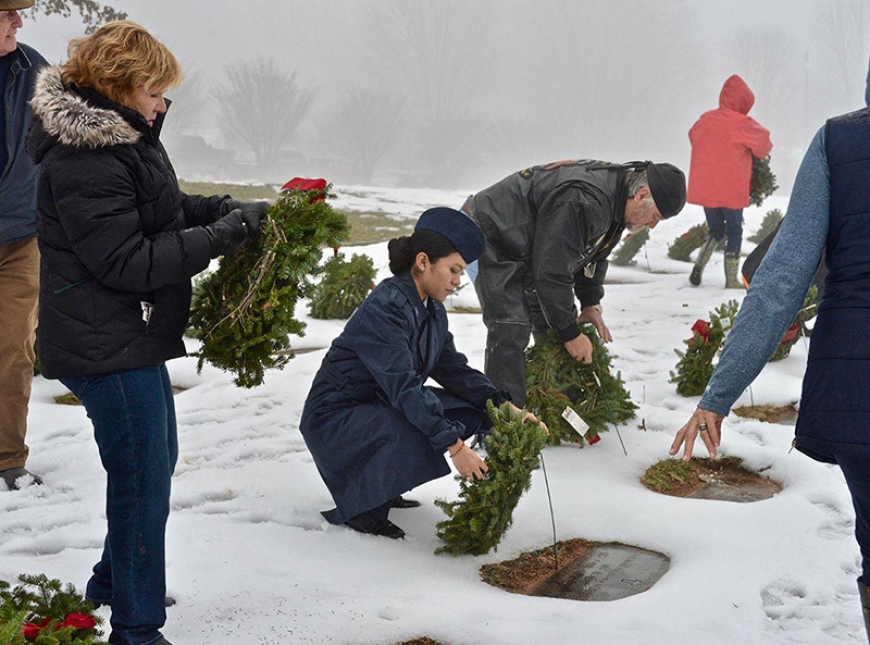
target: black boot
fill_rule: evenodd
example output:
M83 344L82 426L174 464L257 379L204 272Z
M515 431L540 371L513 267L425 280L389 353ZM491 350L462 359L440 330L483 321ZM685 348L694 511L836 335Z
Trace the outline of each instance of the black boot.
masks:
M864 620L865 628L868 635L868 641L870 641L870 589L859 579L857 582Z
M40 477L30 472L22 467L18 467L0 471L0 477L5 483L10 491L17 490L30 485L40 485L43 483Z
M700 249L696 261L689 278L691 284L697 286L701 284L702 277L704 269L709 261L718 243L714 238L708 237Z

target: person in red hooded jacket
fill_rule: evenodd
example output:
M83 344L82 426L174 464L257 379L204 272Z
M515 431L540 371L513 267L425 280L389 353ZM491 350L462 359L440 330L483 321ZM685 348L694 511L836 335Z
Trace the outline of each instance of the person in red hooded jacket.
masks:
M753 157L765 158L772 149L769 131L747 115L755 101L754 94L740 76L732 75L725 82L719 95L719 108L703 113L689 131L689 138L692 145L687 201L704 207L708 228L708 237L701 249L690 276L690 283L696 286L701 283L703 271L714 250L726 236L725 265L726 288L740 288L742 285L737 276L740 251L742 242L743 210L749 203Z

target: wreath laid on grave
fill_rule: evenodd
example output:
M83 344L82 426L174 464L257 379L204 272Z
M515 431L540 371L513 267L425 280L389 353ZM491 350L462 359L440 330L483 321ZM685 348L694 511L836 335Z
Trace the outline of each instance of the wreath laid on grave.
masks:
M772 362L782 360L788 357L792 348L798 341L801 336L809 336L806 323L816 316L818 309L818 303L816 302L818 289L814 284L809 290L803 304L794 321L786 331L769 361Z
M779 188L776 182L776 177L772 171L770 165L770 157L769 155L762 159L757 158L753 156L752 170L749 201L751 205L760 207L766 198L770 196Z
M348 319L362 303L373 288L376 271L372 260L369 256L354 254L348 262L342 252L331 257L318 272L321 276L321 280L314 288L310 296L309 311L311 317L318 319Z
M669 245L668 250L668 257L675 260L687 262L692 262L691 255L694 251L702 246L708 236L708 231L706 223L702 223L692 227L684 233L676 238L673 244Z
M492 422L492 428L486 440L487 455L484 461L489 469L482 479L472 482L456 477L460 482L459 501L449 502L440 499L435 502L448 517L436 525L436 533L445 544L437 549L435 553L482 555L496 548L513 521L513 513L521 497L531 487L531 474L539 466L539 454L546 442L546 432L538 423L522 423L522 412L515 412L509 402L497 407L488 401L487 411Z
M59 579L50 580L44 575L22 575L18 579L20 584L13 588L8 582L0 581L0 643L7 645L101 645L106 642L100 639L102 618L93 614L93 605L79 594L72 585L63 586Z
M698 318L691 328L692 337L684 341L687 347L686 351L674 350L680 358L676 367L676 372L671 371L669 382L676 383L677 392L683 396L699 396L704 392L713 372L713 359L720 352L727 334L732 327L740 305L735 299L721 305L711 312L709 322Z
M335 247L348 236L349 228L345 215L335 210L326 202L331 186L324 180L304 182L285 191L266 212L257 243L247 243L236 253L221 258L219 269L198 283L199 296L194 301L190 321L203 343L197 354L199 370L205 362L234 373L236 385L249 388L262 384L265 370L283 367L291 357L284 351L290 348L289 334L304 335L305 324L295 318L295 305L298 300L311 294L314 286L311 277L318 270L324 245Z
M538 343L526 350L526 365L527 407L546 423L550 431L548 441L556 445L564 441L577 443L582 447L585 441L592 445L600 440L599 433L608 430L608 426L635 418L637 407L632 401L619 372L613 373L611 356L592 325L583 324L581 330L590 340L593 346L592 363L586 364L576 361L565 351L564 346L554 332L550 331L546 342ZM581 434L562 416L567 406L572 408L589 427L585 434Z
M621 242L620 245L612 255L610 260L614 265L621 266L628 266L636 264L635 256L646 243L649 238L649 231L648 227L643 227L639 232L627 235Z

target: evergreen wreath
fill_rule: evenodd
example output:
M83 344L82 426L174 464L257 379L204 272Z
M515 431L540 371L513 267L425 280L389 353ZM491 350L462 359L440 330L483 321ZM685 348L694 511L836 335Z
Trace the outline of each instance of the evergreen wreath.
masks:
M10 583L0 580L0 642L4 645L104 645L99 628L103 621L101 617L93 615L94 605L79 594L71 584L63 588L60 580L50 580L44 575L22 575L18 579L21 584L10 590Z
M812 285L809 290L803 304L791 326L787 330L768 362L775 362L787 358L790 354L791 349L798 341L801 336L809 336L806 323L816 316L818 309L817 296L818 290L816 286Z
M692 327L692 338L683 341L687 346L686 351L674 350L680 358L676 367L676 372L671 371L669 382L676 383L677 392L683 396L700 396L704 392L713 372L713 359L720 352L726 336L732 327L739 308L737 300L731 300L710 312L710 321L698 319Z
M190 319L203 343L197 354L199 370L205 361L236 374L235 385L249 388L262 384L266 369L282 369L289 359L290 334L303 335L305 325L294 317L296 301L311 294L313 286L310 276L316 272L322 258L322 246L336 246L348 236L349 228L345 215L333 209L323 198L329 195L331 184L320 190L286 190L266 211L258 240L254 243L248 242L236 253L221 258L219 269L201 281L201 293L194 303Z
M776 182L776 177L772 171L770 165L770 158L769 154L766 158L760 159L753 156L752 170L749 201L751 205L760 207L766 198L772 195L779 187Z
M516 413L508 402L497 408L488 400L487 411L493 426L486 440L487 455L484 461L489 469L482 479L472 482L456 477L460 482L459 501L450 502L439 499L434 502L449 518L436 524L436 534L446 544L436 549L435 553L483 555L496 548L513 521L513 512L522 496L531 487L531 474L539 465L539 454L546 442L546 432L539 424L531 422L522 423L522 411Z
M766 213L758 230L752 235L747 237L747 240L756 244L763 242L777 227L783 218L783 214L780 209L772 209Z
M708 235L707 223L702 223L692 227L684 233L676 238L673 244L669 245L668 250L668 257L675 260L686 262L692 262L691 254L703 245Z
M372 259L368 256L354 254L348 262L343 254L339 253L331 257L318 272L322 275L321 281L313 289L309 303L309 312L312 318L321 319L348 319L362 303L374 286L376 271Z
M646 243L649 238L649 231L648 227L643 227L639 232L627 235L622 241L618 249L612 254L611 261L614 265L621 266L628 266L636 264L635 256Z
M609 425L633 419L638 406L632 402L619 372L612 373L612 358L592 325L583 324L581 330L590 340L593 346L592 363L586 364L576 361L565 350L563 344L552 330L548 334L545 342L537 343L526 350L526 365L527 407L546 423L550 431L548 442L554 445L566 441L583 445L585 440L591 445L600 440L598 433L609 430ZM582 436L562 415L566 407L571 407L590 428Z

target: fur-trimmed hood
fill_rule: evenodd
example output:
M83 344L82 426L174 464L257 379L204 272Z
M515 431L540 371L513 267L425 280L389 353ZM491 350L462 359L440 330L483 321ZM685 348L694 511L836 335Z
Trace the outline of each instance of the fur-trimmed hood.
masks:
M93 149L135 143L143 136L118 110L94 105L68 86L63 83L59 66L49 66L42 69L38 75L33 99L30 104L43 132L48 138L40 137L38 132L30 132L38 140L30 142L30 154L37 162L55 142L72 147Z

